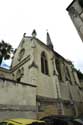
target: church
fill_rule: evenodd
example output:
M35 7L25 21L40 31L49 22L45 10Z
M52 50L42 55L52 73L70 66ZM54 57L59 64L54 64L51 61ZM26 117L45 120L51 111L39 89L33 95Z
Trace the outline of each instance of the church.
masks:
M54 50L52 42L49 34L47 31L47 35L46 44L45 44L35 36L38 35L34 29L31 36L26 36L25 32L23 36L23 37L15 53L12 62L11 67L8 71L8 69L0 68L0 119L9 118L26 118L41 119L49 116L78 116L83 115L83 74L79 71L74 68L74 66L71 61L67 60L55 51Z

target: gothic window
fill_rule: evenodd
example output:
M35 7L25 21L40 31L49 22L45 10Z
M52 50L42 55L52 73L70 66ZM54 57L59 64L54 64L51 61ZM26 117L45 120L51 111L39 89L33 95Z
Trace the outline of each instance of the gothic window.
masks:
M60 62L57 58L55 61L56 65L56 69L57 69L59 75L58 76L59 80L62 80L61 71L60 66Z
M45 52L42 52L41 55L41 72L47 75L48 75L48 63L47 58Z
M65 70L65 76L66 80L70 81L70 76L68 67L66 65Z
M26 49L22 48L19 53L18 58L19 62L21 60L25 52L25 50Z
M55 68L54 64L55 66L53 58L52 60L53 70L53 75L57 74L56 73Z
M75 72L72 70L73 79L75 84L78 85L77 81L75 77Z

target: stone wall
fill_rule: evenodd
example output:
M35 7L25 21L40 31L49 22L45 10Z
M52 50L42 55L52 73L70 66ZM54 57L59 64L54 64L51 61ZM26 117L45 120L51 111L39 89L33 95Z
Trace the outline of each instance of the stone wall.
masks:
M13 60L12 66L12 70L14 80L17 80L18 77L21 77L21 82L25 82L27 85L25 86L16 83L16 85L11 86L10 84L9 87L6 87L5 85L5 92L3 88L3 92L1 91L3 93L10 91L9 92L7 95L5 94L6 97L11 93L9 98L8 101L3 99L3 100L0 101L5 104L11 105L11 101L12 102L14 103L16 107L12 107L19 111L25 109L24 111L25 113L26 109L28 112L28 107L27 109L26 105L28 105L29 109L34 109L34 105L36 108L36 102L37 104L37 109L38 107L37 113L39 118L48 115L63 115L61 114L68 115L66 114L70 115L74 114L70 108L71 108L71 101L80 102L80 98L79 96L81 95L79 91L80 91L79 88L80 84L75 71L73 70L73 66L71 62L69 61L68 61L58 54L50 49L44 44L39 40L35 38L28 37L24 37L21 42L20 44ZM41 63L41 53L44 52L45 54L48 66L48 73L42 72ZM61 74L59 74L58 69L57 71L56 59L59 60L60 64L59 67ZM42 99L46 98L45 99L41 104L41 101L39 100L35 100L37 99L36 96L39 97L43 97ZM37 87L37 89L31 89L35 87L31 87L32 85L36 85ZM17 100L12 101L13 97L17 99ZM59 79L59 75L61 75L61 78L63 79ZM27 88L28 84L29 83L30 83L29 88ZM69 105L67 104L63 104L65 103L69 103ZM46 101L47 97L49 99ZM21 55L22 58L20 58ZM6 84L7 85L10 83ZM15 109L10 109L13 110ZM14 92L15 90L15 94ZM68 110L67 108L68 106Z
M12 79L12 75L10 70L0 67L0 77L1 77L4 78L2 77Z
M36 118L36 86L31 85L24 83L18 83L14 81L6 79L0 78L0 119L7 118L20 117L35 118Z
M48 97L53 98L57 98L57 89L56 85L58 84L58 80L56 67L55 62L54 54L47 46L43 45L41 41L37 40L35 40L36 48L34 53L35 59L34 57L35 62L38 67L39 68L36 68L34 76L35 76L37 85L38 86L37 89L37 95ZM44 52L45 52L48 64L48 74L46 74L42 73L41 68L41 53ZM54 73L55 70L55 75Z

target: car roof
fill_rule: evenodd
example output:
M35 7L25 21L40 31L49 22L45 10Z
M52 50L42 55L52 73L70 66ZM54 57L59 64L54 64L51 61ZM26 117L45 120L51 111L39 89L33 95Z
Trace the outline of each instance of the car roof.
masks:
M45 121L43 121L31 119L18 118L13 118L15 119L9 119L4 121L8 121L9 123L9 121L18 123L19 124L30 124L34 122L41 122L39 123L43 122Z

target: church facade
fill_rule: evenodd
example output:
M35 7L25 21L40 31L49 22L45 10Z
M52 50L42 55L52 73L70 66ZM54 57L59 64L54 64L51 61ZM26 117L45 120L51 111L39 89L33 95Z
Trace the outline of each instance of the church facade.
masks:
M28 36L24 35L15 53L13 58L12 63L10 70L0 68L0 118L12 118L17 117L30 118L34 118L41 119L47 116L54 116L58 115L63 116L76 116L83 115L83 74L75 69L71 61L66 60L66 59L56 52L54 51L52 43L48 31L47 34L47 44L45 44L37 38L36 37L36 32L35 29L32 33L32 36Z

